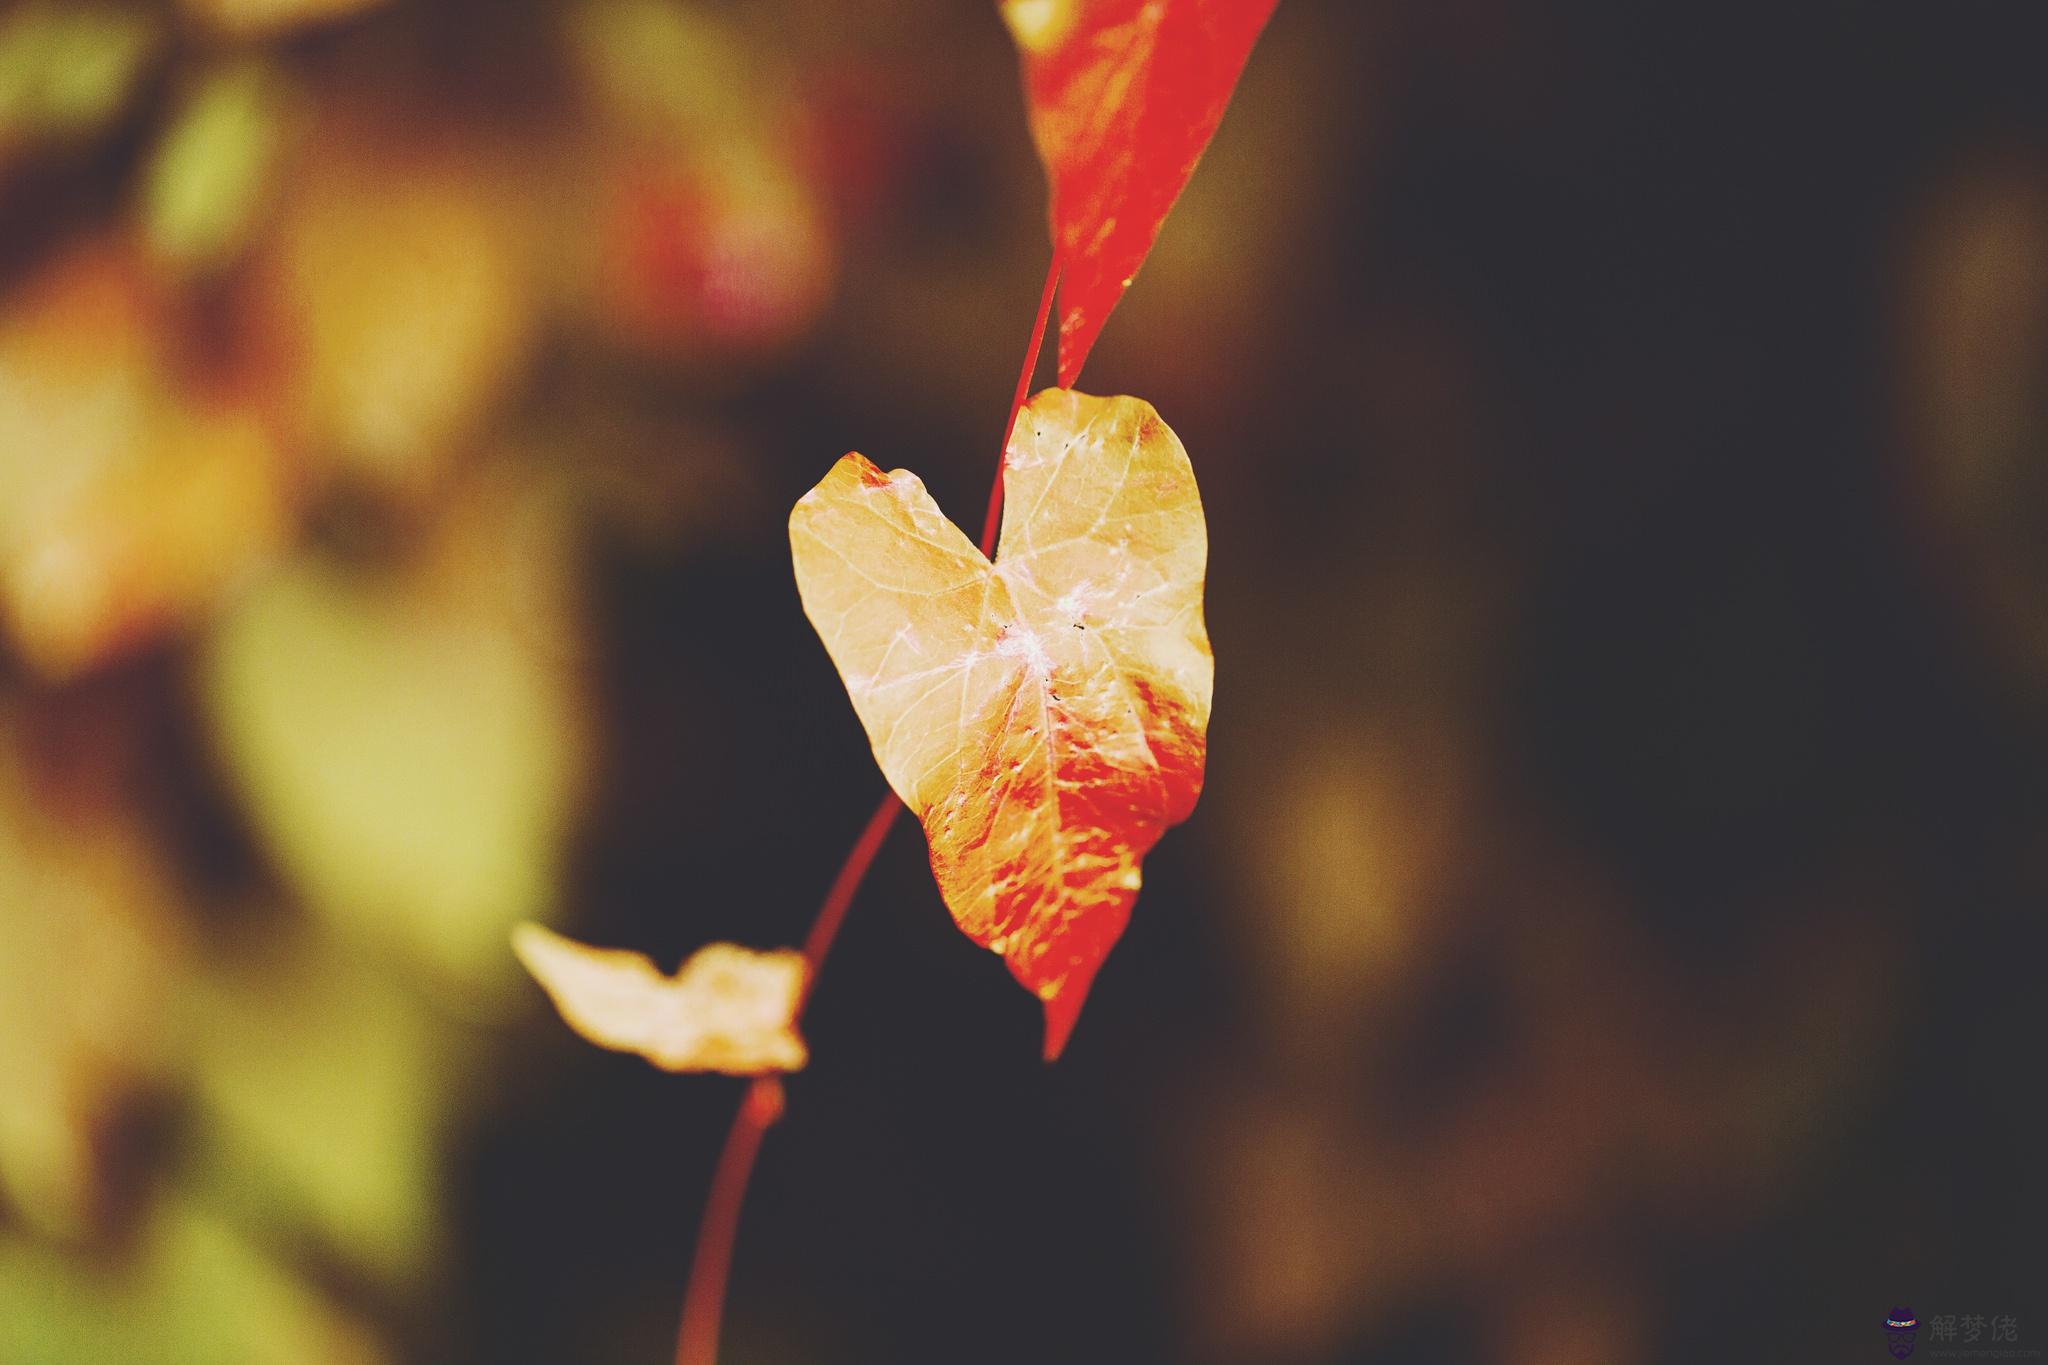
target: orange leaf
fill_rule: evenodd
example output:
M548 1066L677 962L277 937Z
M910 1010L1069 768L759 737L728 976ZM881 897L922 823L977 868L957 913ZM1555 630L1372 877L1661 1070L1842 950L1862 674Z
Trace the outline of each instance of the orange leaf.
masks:
M739 1076L803 1068L808 1053L794 1026L806 972L803 954L789 949L759 952L727 943L711 943L692 956L673 978L662 975L644 955L628 951L587 947L531 923L514 930L514 949L573 1029L598 1046L636 1053L669 1071L717 1071Z
M1250 51L1277 0L1003 0L1002 10L1020 49L1031 130L1050 179L1052 238L1062 268L1058 374L1061 385L1073 384L1100 330L1136 274L1218 125Z
M1207 534L1193 473L1181 443L1144 401L1045 390L1022 411L1005 460L1005 519L994 565L937 508L918 479L904 470L885 475L859 454L848 454L791 513L795 574L806 610L838 668L890 785L924 823L938 885L955 920L973 940L1003 955L1013 975L1045 1003L1047 1059L1061 1051L1097 969L1125 926L1140 883L1140 862L1166 829L1189 815L1200 792L1213 671L1201 610Z

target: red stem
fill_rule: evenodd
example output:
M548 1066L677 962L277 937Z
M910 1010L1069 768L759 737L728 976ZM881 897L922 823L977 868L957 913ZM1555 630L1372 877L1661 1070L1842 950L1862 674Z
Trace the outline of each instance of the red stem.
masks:
M839 871L807 937L803 950L807 966L805 982L797 1009L799 1017L861 882L903 807L894 792L886 794L869 819L862 833Z
M685 1292L674 1365L715 1365L724 1298L739 1216L763 1135L782 1113L782 1087L773 1076L754 1079L734 1118L715 1169ZM835 878L803 947L808 969L795 1014L800 1018L812 987L862 880L903 807L891 791L875 809Z
M773 1075L753 1079L730 1129L716 1167L708 1200L699 1228L698 1241L685 1297L675 1356L676 1365L715 1365L724 1297L739 1217L756 1157L767 1128L779 1117L782 1105L782 1085Z
M685 1292L674 1365L715 1365L726 1286L740 1213L763 1136L783 1111L783 1090L777 1078L767 1075L753 1080L734 1118L715 1169ZM892 791L877 806L836 876L805 941L806 977L796 1013L799 1018L857 891L903 807ZM1059 275L1057 254L1050 265L1007 422L980 546L983 555L991 555L999 528L1003 489L1003 461L1038 361Z
M992 556L1000 524L1005 479L1004 474L1008 446L1019 416L1028 396L1029 385L1039 357L1060 271L1060 259L1056 252L1049 265L1024 362L1019 375L999 454L997 473L991 491L979 547L984 556Z

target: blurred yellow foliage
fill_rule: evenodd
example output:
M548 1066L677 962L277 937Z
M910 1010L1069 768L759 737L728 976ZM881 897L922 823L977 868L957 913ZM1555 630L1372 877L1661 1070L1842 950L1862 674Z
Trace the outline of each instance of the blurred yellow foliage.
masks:
M411 561L388 570L352 572L307 554L238 601L205 649L200 678L204 706L231 777L263 839L309 907L348 934L362 934L408 955L449 987L454 1008L473 1008L505 985L514 969L504 941L513 924L548 912L580 781L585 737L563 509L556 497L506 470L477 474Z
M66 809L39 787L22 754L25 716L0 702L0 1097L0 1206L10 1205L39 1231L73 1241L91 1235L108 1213L100 1166L106 1129L118 1122L134 1091L162 1080L171 1058L161 1020L174 989L184 944L167 891L166 871L145 839L119 808Z
M379 8L389 0L182 0L184 9L195 18L224 33L238 38L262 38L279 36L302 27L336 21Z
M121 1258L92 1262L65 1257L53 1249L0 1234L0 1359L11 1365L81 1365L106 1361L126 1365L188 1365L197 1361L237 1365L384 1365L389 1360L370 1331L306 1285L298 1268L286 1264L217 1212L188 1199L175 1198L151 1212L137 1246Z
M481 428L529 352L537 320L528 226L519 200L478 152L425 144L394 129L359 126L338 115L312 132L304 157L289 168L289 186L262 264L266 316L255 325L282 351L302 435L316 468L360 480L386 496L423 497Z
M374 956L320 931L292 930L214 957L191 983L184 1005L193 1047L188 1078L195 1101L199 1149L216 1169L197 1172L205 1186L233 1189L264 1222L307 1226L350 1263L391 1285L418 1285L436 1264L442 1240L438 1201L442 1118L459 1088L455 1060L466 1033L417 986L379 965Z
M0 612L22 653L47 676L69 677L205 609L217 595L281 546L290 531L294 491L266 417L228 388L199 389L172 333L170 308L135 254L114 243L89 244L56 261L26 287L0 325Z

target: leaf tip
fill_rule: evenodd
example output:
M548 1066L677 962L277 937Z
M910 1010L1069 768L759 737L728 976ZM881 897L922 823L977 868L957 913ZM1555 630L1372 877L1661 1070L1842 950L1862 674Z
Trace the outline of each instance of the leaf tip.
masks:
M531 975L546 989L549 967L566 954L573 953L576 947L573 941L535 922L522 922L511 929L510 940L515 956Z
M1087 994L1088 983L1070 981L1040 994L1045 1018L1043 1060L1049 1064L1059 1060L1072 1034Z

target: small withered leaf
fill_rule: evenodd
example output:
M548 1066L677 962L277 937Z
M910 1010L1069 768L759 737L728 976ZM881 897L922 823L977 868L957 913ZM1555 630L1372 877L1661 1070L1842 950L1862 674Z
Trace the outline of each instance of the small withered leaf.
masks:
M727 943L713 943L697 951L672 978L661 973L646 956L631 951L588 947L532 923L514 931L514 951L554 1002L566 1022L589 1041L611 1049L637 1053L659 1067L674 1072L711 1071L743 1076L797 1070L806 1065L807 1050L794 1025L807 971L802 954L789 948L762 952Z

